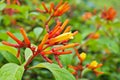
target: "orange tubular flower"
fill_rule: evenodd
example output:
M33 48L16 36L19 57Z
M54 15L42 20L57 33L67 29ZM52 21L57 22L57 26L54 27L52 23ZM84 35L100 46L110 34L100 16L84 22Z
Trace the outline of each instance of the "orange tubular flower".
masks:
M67 44L67 45L54 48L53 47L53 51L64 50L65 49L74 47L79 45L79 43L73 43L71 44Z
M57 6L55 11L54 12L54 16L60 16L70 9L70 5L66 2L63 4L61 4L63 2L60 2L60 4L61 5Z
M57 36L63 31L65 27L68 23L69 21L69 19L66 19L65 21L60 27L55 34L55 36Z
M105 8L101 15L102 18L107 20L111 20L112 21L116 16L116 12L113 7L110 7L107 11Z
M9 6L10 4L10 0L8 0L6 1Z
M43 5L44 10L41 10L37 8L37 12L38 11L42 13L47 13L52 14L50 13L54 14L51 16L57 17L55 16L60 16L66 12L70 9L70 5L66 2L64 4L62 0L57 4L59 5L54 6L54 4L52 2L50 5L50 9L47 8L44 2L42 2L42 7Z
M95 39L97 39L101 36L97 33L90 33L88 36L88 38Z
M59 22L57 22L57 25L52 29L54 30L50 31L49 36L49 38L52 38L60 28L61 23Z
M48 55L52 54L59 55L71 54L72 52L73 51L69 50L63 52L59 52L55 51L55 52L51 50L50 51L46 51L43 53L42 51L43 55Z
M74 75L76 75L78 70L79 70L78 67L70 65L68 67L74 70L72 73Z
M64 31L63 33L69 32L71 28L71 26L68 26Z
M96 75L97 76L104 73L104 72L99 71L95 70L93 70Z
M51 3L50 5L50 9L47 8L44 2L42 2L42 7L43 5L44 10L41 10L38 8L35 9L41 13L47 13L51 14L53 10L54 6L54 3Z
M90 69L94 69L98 68L102 66L102 64L98 64L96 61L92 61L87 67Z
M24 44L10 32L7 32L8 35L20 45Z
M92 61L91 63L86 66L90 69L94 71L93 72L98 76L99 74L103 74L103 72L95 70L98 68L102 66L102 64L98 64L96 61Z
M57 42L60 42L66 40L73 39L73 36L77 33L75 32L76 33L66 32L68 33L64 33L56 37L51 39L47 42L49 42L49 44L53 44Z
M24 38L25 43L27 47L30 47L30 43L31 45L30 41L27 36L26 33L23 28L20 28L20 31Z
M2 41L2 44L13 47L18 48L20 46L17 44L12 44L8 42L4 41Z
M13 3L14 4L16 4L20 6L20 4L19 0L13 0L12 4ZM11 0L8 0L6 1L9 6L11 4L11 1Z
M92 13L91 12L87 12L83 14L82 19L86 21L87 20L91 18L92 17Z
M20 7L20 3L19 0L14 0L13 3L19 5Z
M33 51L34 49L34 47L31 47L31 44L28 38L27 37L26 33L23 28L20 28L20 31L24 38L24 42L21 41L17 38L10 32L7 32L8 35L19 44L14 44L4 41L2 41L2 44L9 46L14 47L18 49L17 56L18 58L20 55L20 48L24 47L28 47L32 49Z
M46 12L48 12L48 10L44 2L42 2L42 5Z
M38 46L38 51L41 51L43 47L43 46L46 42L49 36L49 34L46 34L43 39L42 41Z
M58 32L59 32L59 34L63 31L66 25L68 24L69 20L70 19L66 19L65 21L60 28Z
M50 6L49 13L51 13L54 7L54 3L51 3Z
M56 6L54 9L56 10L57 9L62 5L63 1L64 0L60 0L60 1Z
M73 52L70 50L62 52L57 52L57 55L62 55L71 54Z

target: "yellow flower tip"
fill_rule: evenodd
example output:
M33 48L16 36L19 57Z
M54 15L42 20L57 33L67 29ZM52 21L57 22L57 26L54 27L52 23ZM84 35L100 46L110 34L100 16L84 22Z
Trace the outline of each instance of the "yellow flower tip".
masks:
M73 33L69 32L65 33L64 33L59 36L59 38L62 38L66 40L67 39L73 39Z
M96 67L98 65L97 61L92 61L90 65L94 67Z
M83 52L79 55L81 59L81 61L84 61L86 57L86 53L84 52Z
M53 43L60 42L66 40L73 39L73 33L69 32L65 33L64 33L54 38L53 38L50 40L49 41L50 44L55 44Z
M97 67L98 65L97 61L93 61L89 64L88 68L93 69Z

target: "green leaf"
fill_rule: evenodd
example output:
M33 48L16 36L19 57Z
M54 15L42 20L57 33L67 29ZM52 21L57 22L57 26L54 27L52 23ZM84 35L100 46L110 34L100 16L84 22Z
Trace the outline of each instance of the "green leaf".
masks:
M45 68L51 71L55 78L55 80L76 80L72 74L64 68L60 68L59 66L55 64L45 63L41 63L37 65L30 68L30 69L37 68Z
M17 50L14 48L9 46L3 45L0 43L0 51L7 51L15 56L16 56Z
M26 48L25 51L25 59L27 62L32 55L32 51L28 48Z
M80 79L77 80L88 80L90 79L82 78Z
M36 36L37 39L42 32L43 32L43 28L39 27L36 27L34 30L34 32Z
M21 61L20 62L21 57L17 58L16 59L17 49L9 46L3 45L0 43L0 49L1 53L5 59L9 62L11 62L19 64Z
M22 66L16 65L18 64L11 63L7 63L9 64L5 64L0 70L0 80L21 80L22 76L24 72L24 67Z
M0 33L0 39L3 40L7 40L8 37L6 33Z
M6 4L5 3L1 3L0 1L0 11L2 11L6 6Z
M60 58L61 62L66 66L71 64L72 63L73 55L75 54L69 54L67 55L61 55Z
M82 71L82 76L84 76L87 72L92 71L90 69L86 68Z
M20 64L19 60L13 55L8 52L4 51L3 51L1 52L0 51L0 55L1 53L2 55L8 62L17 63L15 64Z

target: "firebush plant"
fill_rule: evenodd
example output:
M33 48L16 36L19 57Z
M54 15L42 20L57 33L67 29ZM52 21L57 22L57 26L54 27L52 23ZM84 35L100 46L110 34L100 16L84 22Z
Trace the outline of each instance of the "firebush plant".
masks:
M93 12L85 12L85 13L81 15L79 22L89 26L93 24L94 26L94 30L88 31L84 27L82 30L73 26L75 22L70 23L71 18L72 20L73 15L73 11L75 7L74 5L70 5L68 2L60 0L58 3L50 2L52 3L48 4L45 2L34 1L30 1L24 0L26 1L18 0L2 0L0 3L0 13L2 17L0 17L0 23L1 23L0 27L2 27L0 33L0 53L2 57L1 59L5 59L5 62L1 60L1 62L0 66L2 66L0 69L0 80L30 80L28 79L35 80L81 80L96 79L101 76L104 75L106 70L101 70L99 69L103 67L106 66L102 64L106 59L106 57L109 57L111 52L109 47L105 45L104 47L99 45L104 45L101 41L100 43L101 35L104 39L106 37L111 38L116 36L113 32L112 26L115 24L114 20L116 16L116 10L112 7L111 7L107 9L106 6L98 15L98 11L94 9ZM92 58L95 56L90 56L89 52L93 54L91 55L97 55L93 53L102 53L102 51L104 51L103 53L106 53L107 56L99 59L95 58ZM113 53L118 53L119 49L118 45L115 46L116 50L112 50ZM90 75L94 77L92 79L87 73L91 72ZM28 2L32 2L35 6L29 7L32 4ZM68 14L68 17L66 17L64 13ZM9 62L10 63L6 63L6 60ZM87 33L83 33L84 30ZM102 54L102 56L105 56L105 54ZM68 19L69 15L71 17ZM36 27L38 26L43 26L41 27ZM31 74L27 77L27 76L28 74ZM64 18L61 16L65 16L65 17ZM116 23L118 24L117 20ZM72 26L68 25L71 24ZM110 30L108 31L105 30ZM38 70L36 71L33 70Z

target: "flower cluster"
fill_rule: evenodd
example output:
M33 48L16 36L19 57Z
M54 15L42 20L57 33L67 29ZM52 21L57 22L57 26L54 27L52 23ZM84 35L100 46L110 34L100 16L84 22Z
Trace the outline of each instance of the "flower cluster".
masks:
M102 66L104 64L99 64L95 61L92 61L91 63L87 65L87 68L91 69L96 75L103 74L103 72L95 70L98 68Z
M15 4L20 5L20 4L19 0L14 0L11 2L11 0L6 0L6 1L9 6L12 2L12 4Z
M71 69L75 70L71 73L73 74L77 77L75 78L82 77L82 71L87 68L92 70L96 75L102 74L104 73L96 70L96 69L102 66L102 64L98 64L96 61L92 61L90 64L86 64L86 66L83 66L82 64L86 57L86 53L84 52L83 52L79 54L78 50L75 48L74 49L78 58L80 62L79 61L78 65L75 66L69 65L69 68L73 68ZM80 75L79 73L80 70Z
M68 2L64 2L64 4L62 0L55 6L54 3L51 3L50 5L50 9L47 8L44 2L42 2L42 7L43 5L44 10L40 10L38 7L37 10L38 11L42 13L46 13L53 14L51 15L55 17L60 16L70 9L70 4L69 6Z
M107 11L106 8L104 10L101 15L102 18L107 20L111 20L112 21L116 16L116 12L113 7L110 7Z
M91 18L93 15L91 12L86 12L82 15L82 19L85 21Z
M51 63L52 63L52 59L51 61L46 55L50 54L48 55L52 54L54 55L56 60L60 66L61 67L62 67L62 63L61 65L59 58L57 57L60 55L69 54L73 52L70 50L65 50L65 49L77 46L79 45L78 43L74 43L68 44L68 42L70 39L74 39L73 38L78 32L76 31L72 33L70 31L70 26L68 26L65 30L65 27L68 23L69 20L67 19L62 25L61 22L58 21L56 25L50 32L46 33L41 42L36 49L34 46L31 46L31 43L26 34L26 33L23 28L20 28L20 31L24 39L24 41L21 41L10 32L7 32L7 33L11 38L17 42L17 44L13 44L5 41L2 41L3 44L14 47L18 49L17 57L21 56L20 55L20 48L26 47L24 48L30 48L32 50L33 54L33 56L35 56L39 54L47 61ZM51 50L47 50L49 51L45 50L49 47L51 47ZM53 46L57 46L58 47L53 47Z
M89 39L97 39L101 36L97 33L91 33L86 37Z
M69 20L67 19L62 25L61 22L58 21L55 27L45 35L42 41L38 46L38 50L37 51L43 56L45 57L43 58L47 58L45 59L51 63L52 61L48 59L45 55L52 54L54 54L56 60L60 66L61 68L62 66L58 58L59 55L68 54L72 53L71 52L70 50L65 50L65 49L77 46L78 45L79 45L78 43L74 43L68 44L68 40L73 39L73 38L78 32L76 31L72 33L70 31L70 26L68 26L65 30L65 27L68 23ZM53 48L52 49L48 51L44 50L49 47Z
M62 0L55 6L54 3L52 3L50 4L50 8L48 9L45 4L46 3L42 2L42 7L43 5L44 10L37 8L37 12L38 11L42 13L46 13L50 15L48 19L48 20L45 21L45 27L47 32L45 34L41 41L38 45L37 47L33 46L31 42L27 36L27 35L24 29L22 28L20 28L20 32L24 40L19 40L15 35L8 31L7 33L15 42L16 40L16 44L10 43L11 42L2 41L2 44L9 46L14 47L18 49L17 55L16 56L17 58L21 56L20 52L21 48L29 48L32 52L33 53L32 55L24 65L25 69L27 69L27 67L32 61L36 56L41 55L47 62L52 63L53 63L53 59L52 61L49 57L49 55L53 55L58 64L61 68L63 67L60 61L59 56L62 55L70 54L73 52L67 48L74 48L76 54L75 54L79 60L79 61L78 65L74 66L70 65L69 67L75 70L73 71L75 72L71 72L77 77L79 74L79 70L80 72L80 78L82 71L86 68L90 69L97 75L101 74L104 72L97 71L97 67L98 68L102 66L102 64L98 64L96 61L92 61L91 63L84 66L82 65L84 61L86 58L86 54L87 53L83 52L79 54L78 50L74 47L79 46L79 43L68 43L69 41L70 40L74 38L74 36L79 32L77 31L71 32L71 26L67 26L69 22L69 19L66 19L63 23L61 22L60 21L58 17L62 15L70 9L70 5L66 2L63 2ZM112 8L111 7L108 11L104 10L102 14L102 18L109 20L113 20L116 14L115 10ZM101 36L98 33L94 32L89 34L88 33L87 39L97 39ZM14 10L11 8L5 8L7 9L3 12L11 16L12 15L17 12L20 12L16 10ZM85 21L89 19L93 16L93 14L89 12L86 12L82 17ZM56 18L55 21L55 27L54 25L52 29L50 29L48 24L51 19L54 19L54 17ZM19 0L13 0L12 4L13 3L19 5L21 5L20 4ZM7 0L7 3L8 5L11 4L11 0Z
M25 47L31 48L33 50L35 49L32 47L31 46L30 40L28 38L26 34L26 33L23 28L20 28L20 31L24 39L24 41L21 41L15 36L10 32L8 31L7 33L11 38L17 42L17 44L13 44L5 41L2 41L3 44L14 47L18 49L17 57L21 56L20 55L20 48Z

